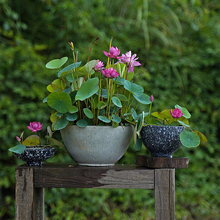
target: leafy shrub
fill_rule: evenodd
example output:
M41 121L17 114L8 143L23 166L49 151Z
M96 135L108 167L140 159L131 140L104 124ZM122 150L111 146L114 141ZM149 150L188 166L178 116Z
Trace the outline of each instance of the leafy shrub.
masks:
M70 52L67 41L74 41L75 47L86 53L79 54L80 60L85 60L92 42L97 36L101 39L96 43L92 51L91 59L97 54L101 54L100 48L108 48L109 37L114 36L113 45L119 47L124 54L126 48L131 48L132 52L137 53L144 69L137 73L136 82L145 87L146 93L155 95L154 109L170 108L177 103L188 108L193 116L194 122L207 137L209 143L192 150L181 148L173 155L177 157L190 157L189 169L183 170L176 170L176 219L202 219L211 220L220 218L219 209L220 204L219 195L219 160L220 102L219 95L220 91L219 62L220 47L218 41L220 33L220 26L219 19L220 5L218 1L192 1L188 0L166 1L141 0L123 1L86 0L72 1L31 1L25 0L12 2L5 0L0 0L1 25L0 30L0 78L1 82L0 93L0 140L2 144L0 150L1 161L0 166L0 215L2 219L14 219L14 168L23 162L15 160L7 149L16 143L15 137L29 122L34 120L41 121L46 127L49 111L41 101L46 95L45 87L52 77L46 71L44 65L56 55L57 59ZM46 191L46 209L47 219L154 219L154 200L151 191L133 190L53 189ZM144 149L140 152L135 152L132 144L119 163L135 163L136 154L150 154ZM58 149L56 155L49 160L59 162L72 162L64 149ZM56 200L59 194L62 201Z

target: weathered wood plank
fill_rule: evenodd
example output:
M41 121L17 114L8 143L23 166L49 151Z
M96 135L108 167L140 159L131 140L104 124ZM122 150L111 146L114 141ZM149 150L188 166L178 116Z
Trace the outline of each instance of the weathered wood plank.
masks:
M15 191L16 195L15 208L15 220L33 220L33 207L34 195L33 174L33 170L32 168L26 169L17 168L16 171L16 187Z
M32 167L23 166L16 168L16 172L15 176L16 180L16 187L15 191L16 195L15 208L15 219L18 220L44 220L44 189L42 188L36 188L35 189L33 180L34 178L34 168Z
M189 160L189 158L167 158L157 157L159 158L153 157L149 157L142 155L137 155L136 163L137 165L144 166L148 168L188 168Z
M175 218L175 169L155 169L155 220L174 220Z
M44 217L44 188L35 188L34 186L34 211L33 209L34 220L42 220L46 219Z
M49 165L49 166L46 165L41 168L34 168L34 186L37 187L70 188L129 188L150 189L154 189L154 170L138 167L134 165L132 166L120 165L116 165L112 167L91 167L72 165L59 167L55 165L53 166Z

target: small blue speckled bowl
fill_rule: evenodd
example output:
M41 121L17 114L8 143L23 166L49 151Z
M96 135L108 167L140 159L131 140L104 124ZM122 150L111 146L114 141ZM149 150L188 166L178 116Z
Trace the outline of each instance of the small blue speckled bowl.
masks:
M42 165L42 161L44 161L48 159L54 155L55 151L55 147L47 146L44 146L40 147L27 147L22 154L14 153L13 153L17 158L22 160L26 162L28 166L40 166Z
M181 146L180 135L184 128L183 126L165 126L150 125L143 127L140 133L143 143L147 149L151 152L151 156L154 157L167 157L172 158L172 154Z

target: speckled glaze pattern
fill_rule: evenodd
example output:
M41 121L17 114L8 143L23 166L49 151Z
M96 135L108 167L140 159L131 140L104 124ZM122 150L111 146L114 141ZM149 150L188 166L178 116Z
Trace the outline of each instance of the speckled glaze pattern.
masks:
M180 135L184 128L183 126L163 126L150 125L143 127L140 133L143 143L147 149L151 152L151 156L154 157L167 157L172 158L172 154L181 146Z
M42 165L42 161L44 161L48 159L54 155L55 151L55 147L48 146L45 146L41 147L36 147L38 148L31 147L27 147L23 153L22 154L14 153L14 154L17 158L22 160L26 162L28 166L40 166Z

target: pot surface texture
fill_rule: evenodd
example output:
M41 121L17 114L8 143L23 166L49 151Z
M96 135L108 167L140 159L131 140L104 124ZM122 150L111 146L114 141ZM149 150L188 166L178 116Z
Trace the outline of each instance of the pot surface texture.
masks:
M42 165L42 161L44 161L48 159L54 155L55 151L55 147L48 146L45 146L41 147L27 147L22 154L14 153L14 154L17 158L22 160L26 162L28 166L40 166Z
M151 156L154 157L172 157L172 153L174 152L181 146L180 135L184 128L183 126L165 126L150 125L143 127L140 133L143 143L147 149L151 152Z
M115 128L111 126L88 126L84 128L81 128L75 125L70 125L65 128L61 130L61 135L66 149L74 161L75 160L79 165L96 166L112 166L123 156L127 149L131 140L133 133L133 126L119 126Z

